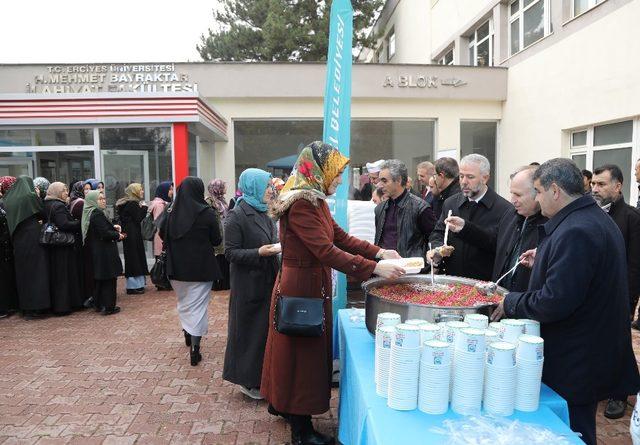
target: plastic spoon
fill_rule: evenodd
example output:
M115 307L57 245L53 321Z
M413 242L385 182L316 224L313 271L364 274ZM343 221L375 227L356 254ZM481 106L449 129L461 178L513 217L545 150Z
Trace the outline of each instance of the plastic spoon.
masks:
M447 246L448 244L449 225L450 224L446 224L444 236L444 241L443 246ZM452 216L452 210L449 210L447 215L447 219L448 218Z

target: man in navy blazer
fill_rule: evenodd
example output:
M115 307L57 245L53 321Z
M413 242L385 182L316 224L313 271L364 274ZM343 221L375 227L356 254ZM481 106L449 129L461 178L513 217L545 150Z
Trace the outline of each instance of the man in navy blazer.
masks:
M629 324L629 305L625 248L622 234L612 219L601 210L591 196L584 194L581 171L568 159L557 158L543 163L534 175L534 184L543 215L550 219L540 227L539 240L528 290L524 292L509 292L496 310L493 319L502 317L535 319L541 323L541 334L545 341L543 381L568 401L571 428L582 434L582 440L589 444L596 444L596 415L597 403L616 394L634 394L640 387L640 378L632 348Z

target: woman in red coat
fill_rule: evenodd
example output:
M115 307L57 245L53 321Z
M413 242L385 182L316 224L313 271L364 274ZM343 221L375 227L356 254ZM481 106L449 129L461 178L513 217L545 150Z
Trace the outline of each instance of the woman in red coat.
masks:
M280 219L280 233L283 249L283 260L280 285L281 295L324 298L325 324L324 334L319 337L294 337L281 334L270 324L264 359L261 384L261 393L269 403L269 412L286 418L292 426L292 444L333 444L334 439L316 432L311 424L311 415L325 413L329 408L331 375L332 371L332 285L331 268L335 269L361 280L368 279L373 273L388 278L396 278L404 272L396 266L380 265L373 259L399 257L395 251L383 250L365 241L349 236L334 221L325 200L327 196L335 193L349 160L330 145L315 141L302 151L295 165L294 172L285 185L273 208L274 216ZM272 295L270 317L273 321L278 284L277 280Z

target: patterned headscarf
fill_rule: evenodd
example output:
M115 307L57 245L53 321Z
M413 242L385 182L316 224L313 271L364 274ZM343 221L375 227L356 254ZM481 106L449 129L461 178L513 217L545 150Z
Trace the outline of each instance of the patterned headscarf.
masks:
M50 185L50 181L47 179L43 177L37 177L33 179L33 182L34 186L38 187L39 191L39 195L41 199L45 199L44 198Z
M12 176L4 176L0 177L0 192L2 195L6 195L10 188L14 185L17 180L17 178Z
M285 184L285 183L281 178L277 177L273 177L271 181L271 183L274 189L277 193L280 193L283 188Z
M116 206L119 206L129 201L141 202L140 193L143 189L143 186L139 183L130 183L125 189L125 197L121 198L116 202Z
M330 145L318 141L314 141L302 150L294 167L292 174L287 181L282 191L283 193L298 190L312 190L325 197L333 181L349 162L349 159L340 153L337 149Z
M84 190L83 192L84 185L84 181L78 181L73 184L70 194L70 200L71 202L75 200L76 199L84 199Z
M207 189L210 198L210 202L215 209L224 217L226 217L228 210L228 204L225 198L226 186L226 182L220 179L214 179L209 182Z

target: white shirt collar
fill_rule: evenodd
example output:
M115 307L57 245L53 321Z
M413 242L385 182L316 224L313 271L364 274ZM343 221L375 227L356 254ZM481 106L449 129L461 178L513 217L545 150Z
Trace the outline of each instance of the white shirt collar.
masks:
M469 198L467 199L470 201L476 201L474 202L479 203L481 200L486 194L488 190L488 186L483 193L476 198L475 199Z

